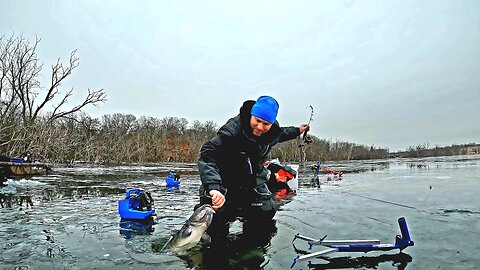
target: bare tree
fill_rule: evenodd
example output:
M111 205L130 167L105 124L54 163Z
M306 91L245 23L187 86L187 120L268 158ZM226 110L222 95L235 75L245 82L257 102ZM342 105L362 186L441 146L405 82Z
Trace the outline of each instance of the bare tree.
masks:
M50 81L47 86L42 86L39 80L43 66L37 55L37 48L41 40L37 36L32 43L22 36L13 35L9 37L0 36L0 130L4 130L8 126L23 126L23 130L19 129L11 130L10 135L14 135L8 140L21 140L28 141L29 137L34 135L35 122L42 116L46 116L46 123L50 124L56 119L69 117L73 114L80 111L89 104L96 106L99 102L106 102L106 95L103 89L95 90L88 89L87 95L81 103L70 107L66 105L74 90L72 88L62 94L64 80L71 75L73 71L79 64L79 59L76 55L76 49L71 52L68 63L62 63L60 58L51 67ZM6 140L10 136L2 134L0 144L9 144ZM52 109L50 110L49 104L52 104ZM17 123L19 118L22 123Z

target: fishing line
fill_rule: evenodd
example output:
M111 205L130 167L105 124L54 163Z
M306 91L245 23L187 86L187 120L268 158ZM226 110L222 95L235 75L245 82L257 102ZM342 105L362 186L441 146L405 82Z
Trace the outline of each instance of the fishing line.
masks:
M417 211L420 213L427 215L432 220L440 222L447 222L443 219L441 219L437 218L438 212L433 212L433 213L429 211L421 209L411 206L393 202L379 199L362 195L352 193L344 191L343 193L356 196L375 201L389 204L406 208L412 209Z
M348 192L344 191L344 193L348 193L347 194L356 196L361 197L363 198L372 200L389 204L394 205L411 209L413 209L418 210L414 207L410 206L393 202L384 200L378 199L371 197L366 196L357 194L355 194Z
M171 244L170 243L174 237L173 234L169 239L164 245L160 251L161 252L169 245L167 244Z

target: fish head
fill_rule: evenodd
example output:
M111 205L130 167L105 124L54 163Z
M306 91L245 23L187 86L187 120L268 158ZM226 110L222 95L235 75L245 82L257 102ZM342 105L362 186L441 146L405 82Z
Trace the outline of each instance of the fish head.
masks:
M183 249L187 249L192 247L199 242L205 232L213 220L213 216L215 212L211 205L206 204L197 208L191 216L185 223L181 229L173 236L170 245L170 247L175 250Z
M213 215L215 214L215 211L210 204L204 204L196 209L192 215L189 220L191 224L198 225L203 225L207 228L211 223L213 219Z

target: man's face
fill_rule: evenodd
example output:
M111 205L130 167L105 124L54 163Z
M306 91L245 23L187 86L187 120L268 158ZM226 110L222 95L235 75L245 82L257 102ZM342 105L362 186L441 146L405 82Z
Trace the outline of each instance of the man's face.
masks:
M253 135L258 136L260 136L267 132L268 132L272 125L272 124L266 121L261 118L255 116L251 116L250 123L252 130Z

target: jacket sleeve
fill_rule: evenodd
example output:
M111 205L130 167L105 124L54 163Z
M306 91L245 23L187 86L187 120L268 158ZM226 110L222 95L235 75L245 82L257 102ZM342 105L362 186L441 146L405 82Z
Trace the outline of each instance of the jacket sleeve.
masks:
M282 132L279 138L278 142L282 142L294 139L300 135L300 129L297 127L282 127Z
M198 162L198 166L200 174L200 178L205 189L207 193L211 190L215 189L225 194L226 188L222 185L222 181L217 163L219 157L221 152L225 150L232 138L224 134L219 132L216 136L208 141L202 145L200 152L200 156Z

